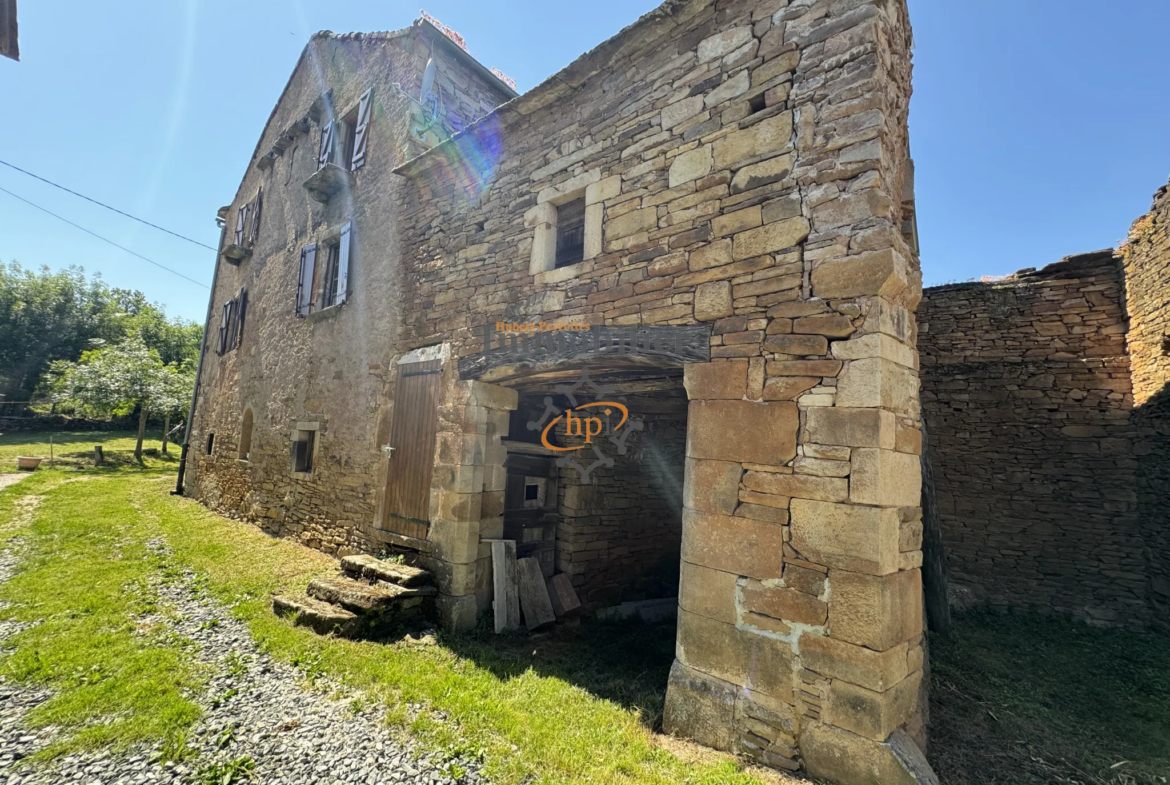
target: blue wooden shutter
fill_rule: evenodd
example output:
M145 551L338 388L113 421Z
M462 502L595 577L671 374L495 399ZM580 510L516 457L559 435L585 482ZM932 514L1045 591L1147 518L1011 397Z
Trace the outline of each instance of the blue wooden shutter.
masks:
M318 169L323 168L326 164L331 163L333 158L334 140L336 126L336 122L331 120L322 127L320 144L318 158Z
M317 247L315 243L302 247L300 271L296 299L295 315L299 317L306 317L311 310L313 277Z
M356 170L363 167L368 143L368 133L372 110L372 88L364 93L360 99L354 138L354 147L350 165L351 170Z
M349 268L351 253L352 223L348 222L342 227L339 242L337 281L337 290L334 302L339 305L347 300Z

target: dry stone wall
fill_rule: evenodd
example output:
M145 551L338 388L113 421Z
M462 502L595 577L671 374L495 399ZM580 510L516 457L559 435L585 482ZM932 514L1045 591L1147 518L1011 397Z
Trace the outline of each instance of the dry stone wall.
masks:
M1133 224L1127 243L1122 248L1130 322L1128 337L1132 371L1135 409L1133 419L1136 435L1134 452L1139 464L1137 490L1149 559L1150 598L1156 626L1163 630L1170 630L1170 526L1170 458L1170 186L1165 186L1156 193L1151 211Z
M930 432L934 470L951 582L960 599L1065 612L1097 622L1144 625L1149 622L1147 556L1136 489L1140 458L1134 454L1130 365L1125 346L1126 314L1123 269L1111 250L1072 257L1038 271L1023 271L1002 281L928 288L919 310L923 410Z

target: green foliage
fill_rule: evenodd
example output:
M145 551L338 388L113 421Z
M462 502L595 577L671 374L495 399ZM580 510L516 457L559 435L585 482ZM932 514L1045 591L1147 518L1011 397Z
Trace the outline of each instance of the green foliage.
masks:
M59 272L26 270L16 263L0 263L0 394L11 400L31 400L36 392L38 381L54 360L77 361L83 352L134 337L156 352L164 365L181 365L197 358L202 332L201 326L178 318L168 318L159 306L148 303L141 292L111 288L96 276L88 278L81 267L73 267Z
M78 362L60 361L53 362L46 376L46 387L51 390L53 399L67 409L98 416L130 414L139 408L161 413L181 412L189 402L190 391L194 383L194 373L189 363L179 366L163 364L157 351L147 347L140 337L134 336L119 343L84 352Z

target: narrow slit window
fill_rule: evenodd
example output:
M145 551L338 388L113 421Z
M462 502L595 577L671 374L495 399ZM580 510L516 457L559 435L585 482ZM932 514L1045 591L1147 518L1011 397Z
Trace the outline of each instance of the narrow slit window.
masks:
M206 444L206 454L211 456L213 452L214 442L214 432L210 432L207 437Z
M581 198L560 206L557 212L557 232L555 266L558 268L578 263L584 260L585 220L585 199Z

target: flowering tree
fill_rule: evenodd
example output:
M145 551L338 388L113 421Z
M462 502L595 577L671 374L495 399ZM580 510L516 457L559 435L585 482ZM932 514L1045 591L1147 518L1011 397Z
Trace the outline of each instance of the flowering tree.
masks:
M130 414L137 409L139 416L135 459L140 461L148 413L152 411L164 414L181 412L187 404L194 381L193 374L187 366L164 365L154 349L147 348L140 337L135 336L120 343L85 352L77 362L59 361L52 364L49 371L54 401L70 404L78 411L101 416Z

